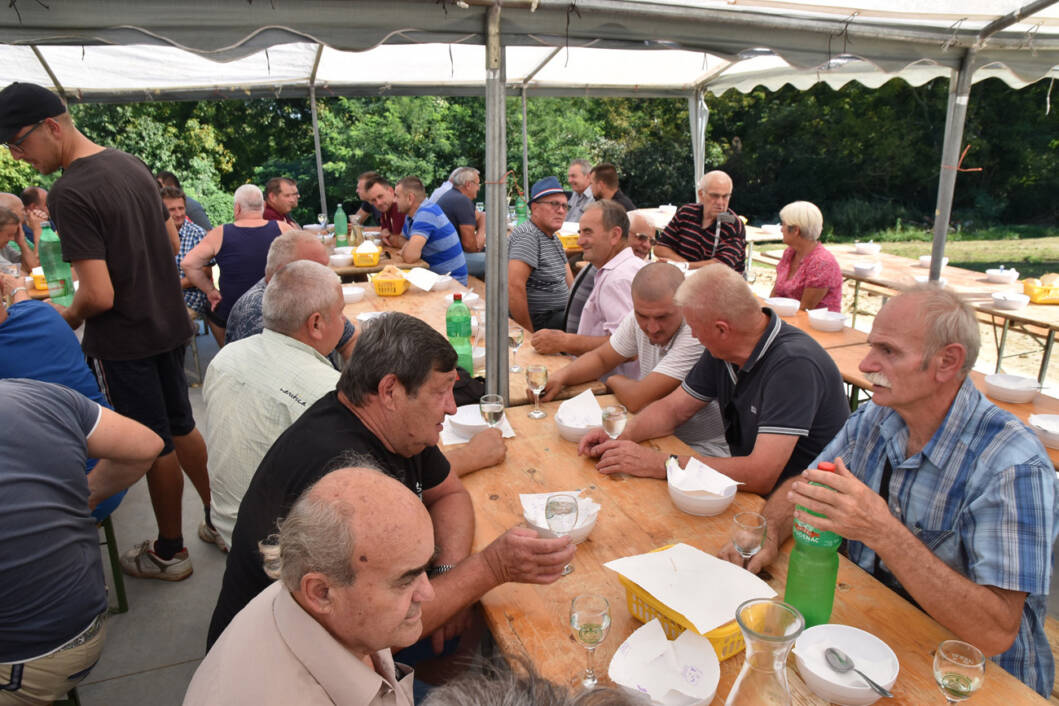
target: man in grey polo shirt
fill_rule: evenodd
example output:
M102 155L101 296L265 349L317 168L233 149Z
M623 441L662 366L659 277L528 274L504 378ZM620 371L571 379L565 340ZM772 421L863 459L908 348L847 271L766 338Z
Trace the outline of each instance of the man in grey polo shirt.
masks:
M569 203L570 209L567 215L567 221L578 222L585 208L595 200L591 187L590 181L591 163L584 159L576 159L570 163L567 175L572 191L569 197Z

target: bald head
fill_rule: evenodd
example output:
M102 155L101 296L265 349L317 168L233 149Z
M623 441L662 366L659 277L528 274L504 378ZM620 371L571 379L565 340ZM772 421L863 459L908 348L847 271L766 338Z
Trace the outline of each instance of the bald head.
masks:
M653 262L642 267L635 276L631 285L631 292L633 297L644 302L655 302L672 301L677 291L686 279L679 268L667 262Z
M742 276L724 264L714 263L700 269L679 286L675 298L678 304L685 309L685 318L698 317L705 321L725 320L734 331L750 331L757 328L763 315L758 300Z
M327 250L316 234L303 230L293 230L282 234L273 240L269 248L264 275L267 283L278 270L294 261L303 260L309 260L324 265L329 265L329 258Z
M629 234L628 241L635 254L642 259L646 258L650 253L655 232L654 224L640 212L634 211L629 213Z
M0 206L13 212L18 217L20 221L24 220L24 207L21 198L10 193L4 192L0 192Z
M715 170L706 173L700 180L698 191L699 200L704 206L704 216L710 223L720 214L728 210L729 204L733 189L733 183L731 179L724 171Z

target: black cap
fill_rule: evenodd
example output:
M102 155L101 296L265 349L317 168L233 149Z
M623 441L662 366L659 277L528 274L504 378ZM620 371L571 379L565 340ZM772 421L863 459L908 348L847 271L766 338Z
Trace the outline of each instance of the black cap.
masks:
M19 82L13 82L0 92L0 143L8 143L22 127L40 122L46 118L57 116L66 112L66 106L58 95L51 91L35 84Z

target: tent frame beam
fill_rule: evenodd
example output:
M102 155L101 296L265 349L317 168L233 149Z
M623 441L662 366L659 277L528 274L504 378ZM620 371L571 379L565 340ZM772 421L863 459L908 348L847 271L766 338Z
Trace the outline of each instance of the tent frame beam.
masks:
M326 197L324 174L322 166L322 155L318 122L318 117L316 95L316 80L317 72L322 56L324 45L318 44L311 73L309 79L311 118L314 142L315 157L321 208L321 212L325 214L329 213Z
M500 2L494 2L489 8L486 20L486 76L485 97L486 119L486 208L487 230L486 265L486 393L503 395L505 401L509 400L507 325L508 320L507 269L508 250L507 243L506 153L505 52L500 33L501 7Z

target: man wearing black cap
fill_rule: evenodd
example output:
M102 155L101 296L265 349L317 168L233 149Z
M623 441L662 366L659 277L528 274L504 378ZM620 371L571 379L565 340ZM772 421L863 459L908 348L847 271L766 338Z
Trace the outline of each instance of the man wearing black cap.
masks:
M159 531L157 543L146 542L122 556L123 570L135 576L179 581L192 573L191 562L183 545L180 517L184 466L208 512L199 534L210 531L208 511L209 493L205 445L194 423L183 367L184 347L192 332L173 259L179 241L151 171L136 157L97 145L77 130L60 97L37 85L15 82L0 91L0 136L14 159L26 162L43 174L64 170L48 194L47 207L60 238L64 260L70 261L80 284L69 307L56 307L73 329L85 324L82 347L114 409L146 425L163 438L164 448L146 476Z
M514 228L509 239L509 264L508 279L510 316L529 332L545 328L562 330L565 309L573 277L561 242L556 234L563 224L568 208L568 192L563 191L557 177L547 177L534 183L530 191L530 219Z

